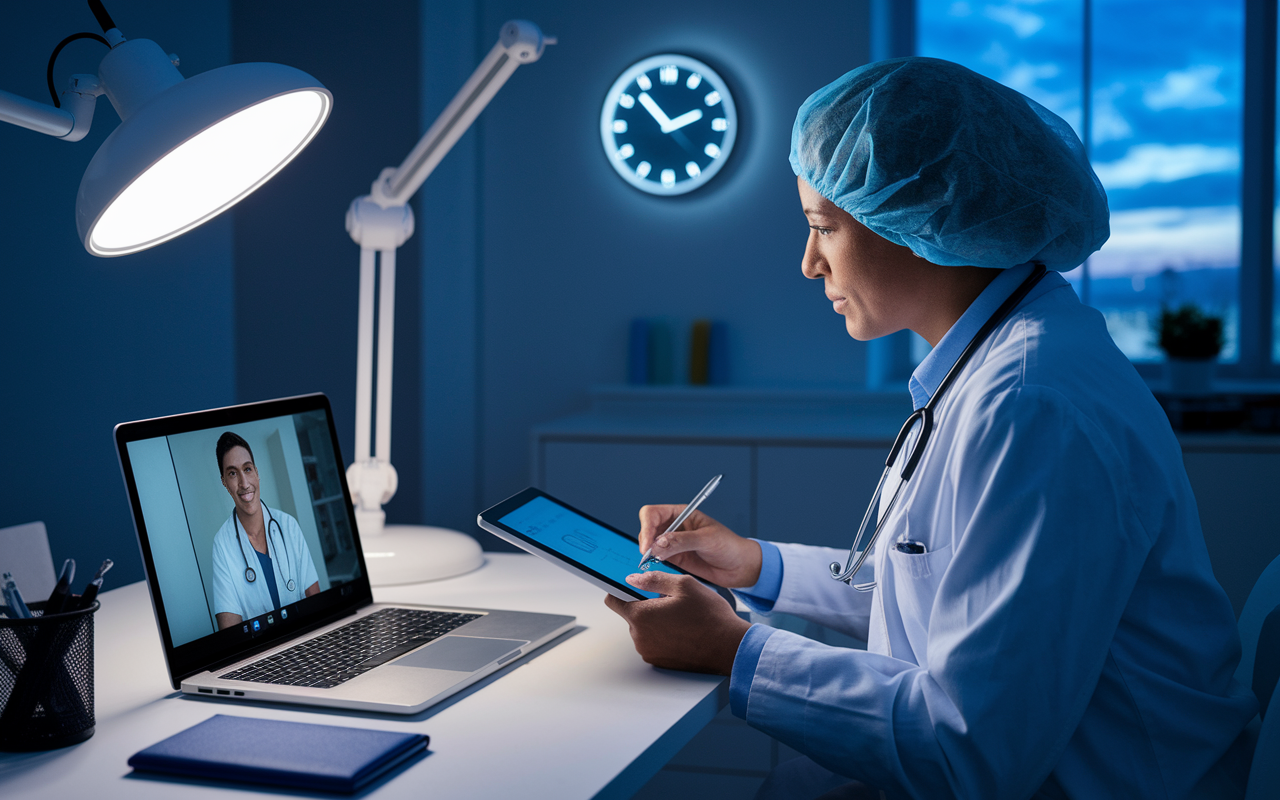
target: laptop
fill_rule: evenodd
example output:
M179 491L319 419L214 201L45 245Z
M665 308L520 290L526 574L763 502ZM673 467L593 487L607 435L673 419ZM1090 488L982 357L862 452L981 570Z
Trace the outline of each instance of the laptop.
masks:
M322 393L119 424L114 436L171 680L181 692L233 701L270 701L404 714L416 713L444 699L572 629L575 617L485 609L374 603L330 405Z

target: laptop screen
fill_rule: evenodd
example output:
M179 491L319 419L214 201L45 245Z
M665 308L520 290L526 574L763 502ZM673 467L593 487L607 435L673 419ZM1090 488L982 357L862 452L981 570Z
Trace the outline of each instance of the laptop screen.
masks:
M186 651L200 661L253 648L300 628L351 595L354 583L368 593L345 480L327 402L322 394L119 425L117 441L167 651Z

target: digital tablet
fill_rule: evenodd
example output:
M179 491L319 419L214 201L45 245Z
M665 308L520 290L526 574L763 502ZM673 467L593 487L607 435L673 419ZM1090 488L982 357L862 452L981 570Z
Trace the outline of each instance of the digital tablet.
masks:
M541 557L575 574L614 596L627 601L658 597L655 593L640 590L626 583L625 578L640 571L638 566L642 555L636 538L606 524L535 488L529 488L480 513L477 520L481 528L533 554ZM680 575L689 574L677 567L661 562L653 562L649 569Z

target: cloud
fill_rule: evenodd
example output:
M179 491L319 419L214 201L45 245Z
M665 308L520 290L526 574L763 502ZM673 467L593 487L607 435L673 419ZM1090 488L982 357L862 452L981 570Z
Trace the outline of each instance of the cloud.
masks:
M1080 105L1080 91L1077 86L1060 92L1052 92L1040 86L1038 82L1059 77L1062 72L1061 65L1053 62L1032 63L1022 60L1013 63L1012 55L997 41L993 41L980 57L980 61L998 69L982 71L987 75L1035 100L1064 119L1078 134L1082 117Z
M984 9L984 15L995 21L1008 25L1019 39L1025 39L1036 33L1044 27L1045 21L1042 16L1021 9L1014 4L999 5L987 5Z
M1223 267L1238 264L1240 252L1240 208L1234 205L1202 207L1156 207L1115 212L1110 216L1111 237L1101 250L1092 256L1089 269L1094 277L1126 276L1155 273L1166 267Z
M1152 183L1165 183L1211 173L1238 170L1240 166L1239 147L1217 147L1201 144L1167 145L1156 143L1146 143L1131 147L1124 157L1116 161L1093 164L1094 171L1107 189L1135 188Z
M1159 82L1146 85L1143 98L1147 107L1156 111L1172 108L1197 109L1227 104L1227 99L1215 86L1223 70L1219 65L1204 65L1169 72Z
M1005 70L1000 82L1024 94L1031 95L1037 92L1037 81L1058 76L1061 71L1059 65L1049 62L1038 64L1034 64L1024 61L1020 61L1011 68Z
M1095 89L1093 93L1094 104L1092 111L1092 142L1096 144L1128 138L1134 134L1129 123L1117 108L1114 101L1127 89L1123 83L1115 83L1110 86Z

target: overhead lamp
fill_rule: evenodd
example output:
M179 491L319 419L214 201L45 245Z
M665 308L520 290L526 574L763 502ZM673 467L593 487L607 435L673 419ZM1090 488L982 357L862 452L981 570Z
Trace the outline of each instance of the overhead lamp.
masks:
M102 143L83 176L76 200L76 226L85 248L94 255L111 258L147 249L187 232L234 206L286 166L315 136L327 119L333 104L330 92L307 73L280 64L252 63L229 65L185 79L177 69L178 60L149 39L126 40L99 0L87 1L105 35L78 33L60 42L49 62L49 84L53 95L52 69L58 53L71 40L90 37L110 47L95 75L75 75L51 107L0 90L0 120L70 141L79 141L89 131L97 97L105 93L123 122Z

